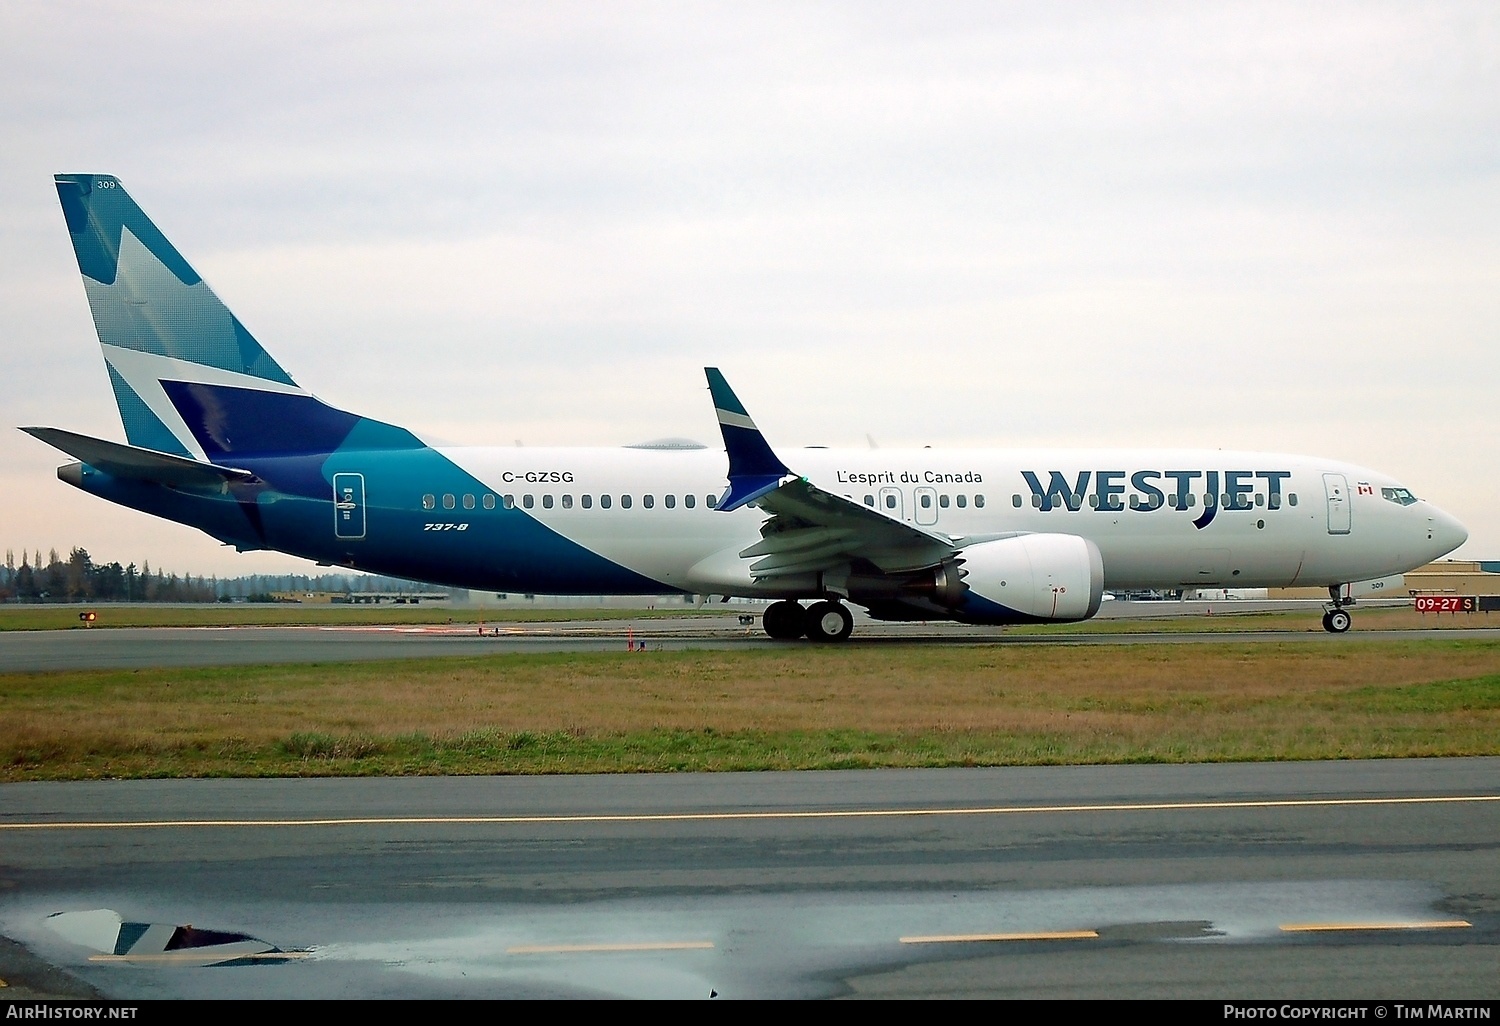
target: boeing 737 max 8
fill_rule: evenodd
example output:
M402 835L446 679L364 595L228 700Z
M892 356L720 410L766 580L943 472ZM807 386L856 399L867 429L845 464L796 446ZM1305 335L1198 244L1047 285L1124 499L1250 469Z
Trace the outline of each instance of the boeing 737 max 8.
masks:
M620 448L451 448L429 445L407 430L331 407L300 387L227 309L112 176L60 175L56 183L129 445L50 428L24 428L78 460L58 469L61 480L113 502L191 526L241 550L272 549L328 564L472 589L555 594L707 593L775 599L762 618L771 637L841 640L853 629L847 602L884 619L949 619L978 624L1079 621L1095 615L1106 589L1327 586L1324 626L1338 633L1351 624L1341 585L1404 572L1452 551L1467 535L1455 519L1382 473L1330 460L1270 453L1205 450L798 450L777 456L718 369L706 371L724 442L723 451L683 442Z

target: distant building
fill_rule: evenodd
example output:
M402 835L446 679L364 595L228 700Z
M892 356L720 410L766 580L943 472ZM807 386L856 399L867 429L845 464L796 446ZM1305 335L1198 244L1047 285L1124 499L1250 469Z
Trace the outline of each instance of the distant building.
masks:
M1378 582L1363 582L1354 586L1353 593L1356 598L1398 597L1405 598L1421 594L1470 595L1500 595L1500 561L1474 560L1439 560L1395 577L1385 578ZM1327 589L1320 587L1269 588L1268 597L1272 599L1297 598L1327 598Z

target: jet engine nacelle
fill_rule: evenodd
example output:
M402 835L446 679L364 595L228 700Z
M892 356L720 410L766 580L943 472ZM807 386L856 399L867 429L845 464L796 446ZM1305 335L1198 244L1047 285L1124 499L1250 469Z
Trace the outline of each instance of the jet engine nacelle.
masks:
M1101 553L1093 541L1074 535L1038 533L984 542L961 551L963 582L968 588L955 611L963 619L979 622L1072 621L1085 620L1096 614L1103 599L1104 571Z

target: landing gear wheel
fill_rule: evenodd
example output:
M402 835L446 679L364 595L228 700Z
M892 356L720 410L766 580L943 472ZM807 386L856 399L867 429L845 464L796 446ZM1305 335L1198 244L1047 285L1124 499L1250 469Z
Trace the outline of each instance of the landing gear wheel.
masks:
M853 624L852 614L841 602L821 601L813 604L807 608L805 618L807 635L810 640L822 642L838 642L846 640L852 632Z
M1345 633L1352 627L1352 617L1348 612L1342 609L1337 609L1326 613L1323 619L1323 627L1331 633Z
M801 637L805 633L806 612L798 602L787 600L774 603L767 607L762 616L762 625L765 631L771 638L779 640L793 640Z

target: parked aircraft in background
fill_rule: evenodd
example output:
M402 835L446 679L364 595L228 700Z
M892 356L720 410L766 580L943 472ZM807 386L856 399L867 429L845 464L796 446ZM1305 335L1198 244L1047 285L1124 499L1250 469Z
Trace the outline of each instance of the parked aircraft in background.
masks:
M272 549L328 564L471 589L558 594L716 594L774 599L762 620L771 637L842 641L852 630L851 602L882 619L949 619L978 624L1079 621L1095 615L1107 589L1327 586L1324 627L1338 633L1351 625L1343 584L1405 572L1454 550L1468 535L1455 519L1384 474L1331 460L1271 453L1206 450L1055 450L821 449L773 450L719 369L705 370L725 444L722 450L676 441L621 448L455 448L429 445L407 430L329 406L305 390L267 353L110 175L60 175L56 183L129 445L39 426L24 429L77 459L57 470L61 480L116 503L194 527L240 550Z

